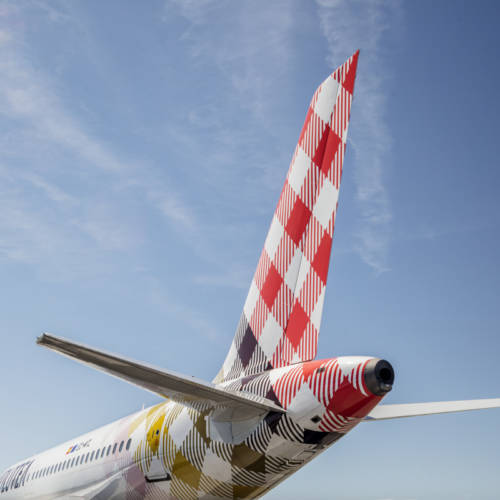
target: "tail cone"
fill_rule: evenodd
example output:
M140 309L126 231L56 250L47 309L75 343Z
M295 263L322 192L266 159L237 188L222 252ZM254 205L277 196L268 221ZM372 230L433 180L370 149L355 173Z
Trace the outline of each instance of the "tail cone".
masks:
M364 377L366 386L374 395L383 396L391 390L394 382L394 371L390 363L386 360L374 359L367 363L364 372Z

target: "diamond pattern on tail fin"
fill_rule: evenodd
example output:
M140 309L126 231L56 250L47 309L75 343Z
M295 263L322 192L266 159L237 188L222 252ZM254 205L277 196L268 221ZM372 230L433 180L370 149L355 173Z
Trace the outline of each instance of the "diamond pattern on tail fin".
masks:
M233 343L215 382L220 382L315 358L330 256L351 104L359 50L324 81L313 95L265 243L244 307Z

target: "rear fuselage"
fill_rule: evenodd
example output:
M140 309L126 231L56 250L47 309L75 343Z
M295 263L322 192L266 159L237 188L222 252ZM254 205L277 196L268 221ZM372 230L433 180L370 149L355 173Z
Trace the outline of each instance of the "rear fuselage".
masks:
M168 401L134 414L13 466L1 477L0 498L66 498L77 495L87 498L117 499L148 498L254 498L267 491L341 437L363 419L382 398L383 393L374 394L385 382L389 391L392 379L383 381L376 371L384 363L372 358L347 357L301 363L226 382L221 386L230 391L241 391L273 400L287 410L286 414L272 412L248 419L243 415L234 416L198 405L187 406Z

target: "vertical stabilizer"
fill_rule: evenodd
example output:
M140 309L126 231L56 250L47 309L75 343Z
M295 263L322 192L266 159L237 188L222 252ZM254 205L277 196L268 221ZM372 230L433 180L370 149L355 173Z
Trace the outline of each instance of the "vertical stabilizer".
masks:
M215 382L219 382L257 373L265 370L315 358L327 278L346 140L359 50L320 85L313 96L270 227L230 350Z

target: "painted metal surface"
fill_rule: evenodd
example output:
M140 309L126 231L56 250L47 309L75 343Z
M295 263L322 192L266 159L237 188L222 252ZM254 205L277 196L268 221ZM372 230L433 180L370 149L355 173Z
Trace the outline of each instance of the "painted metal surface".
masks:
M208 384L190 388L186 379L158 375L157 379L143 366L109 358L90 348L77 349L53 337L44 339L59 351L137 384L138 380L148 381L148 388L172 399L119 421L12 467L0 479L0 498L39 498L134 499L257 498L291 474L362 421L383 397L370 392L365 383L365 371L372 358L348 357L315 361L332 243L358 56L358 51L320 85L313 96L270 227L230 350L210 392ZM239 405L224 404L224 394L239 394L243 410L245 397L263 398L270 403L262 413L248 412L231 413ZM196 390L211 393L205 397L194 397Z
M234 422L220 421L216 411L199 403L188 405L168 401L143 411L28 460L30 475L13 484L1 495L7 498L57 498L57 491L61 498L172 498L181 499L204 498L257 498L299 468L358 424L382 398L368 392L364 382L364 369L371 358L348 357L302 363L225 383L258 395L273 393L277 404L287 409L287 414L271 412L262 417ZM114 443L127 443L130 438L129 448L124 444L113 452ZM66 462L66 466L60 469L60 464Z

